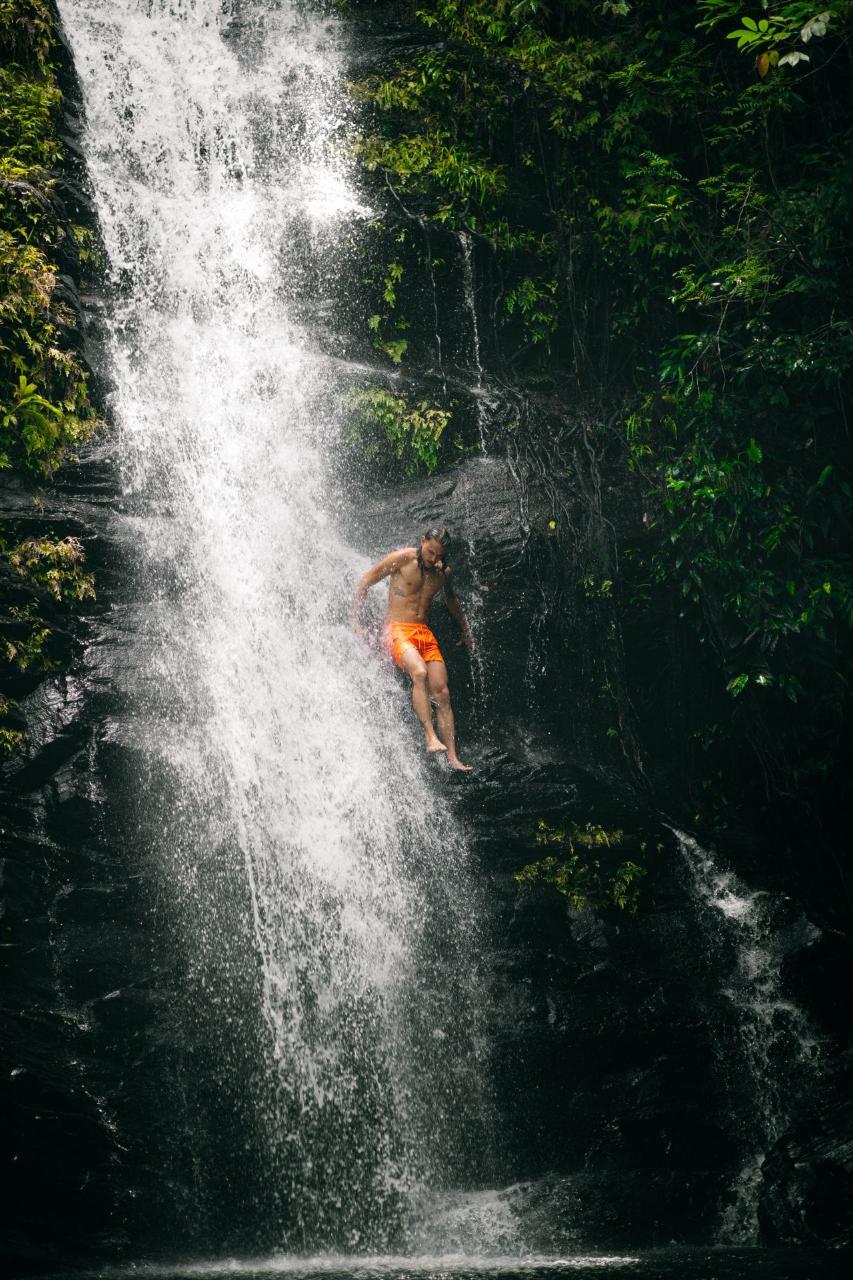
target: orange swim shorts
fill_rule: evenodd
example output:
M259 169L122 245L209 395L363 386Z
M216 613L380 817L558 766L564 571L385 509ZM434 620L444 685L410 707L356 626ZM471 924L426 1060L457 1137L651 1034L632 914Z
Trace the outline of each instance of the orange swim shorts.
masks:
M410 623L392 622L387 625L385 631L385 645L398 667L404 669L402 658L402 647L408 644L414 647L426 663L444 660L434 635L428 627L421 623Z

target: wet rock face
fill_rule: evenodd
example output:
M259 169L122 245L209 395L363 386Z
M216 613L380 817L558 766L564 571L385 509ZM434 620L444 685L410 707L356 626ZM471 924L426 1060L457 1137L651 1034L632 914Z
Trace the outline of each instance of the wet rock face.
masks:
M553 685L556 640L537 627L549 599L549 579L529 569L538 548L511 470L496 460L477 460L451 475L365 502L347 539L373 558L441 519L458 533L454 572L481 642L474 659L454 645L455 626L437 602L433 619L448 661L462 748L477 767L472 778L453 778L437 768L435 802L453 804L470 836L472 855L490 887L493 944L491 1045L498 1128L489 1181L513 1185L500 1221L521 1248L610 1248L711 1240L732 1203L737 1176L752 1152L746 1126L760 1100L743 1065L743 1016L732 995L744 947L726 930L710 931L673 836L609 746L596 755L586 713L597 731L607 727L596 696L578 688L579 711ZM262 1248L276 1207L244 1148L251 1121L216 1072L210 1044L182 997L180 948L171 932L161 879L146 860L146 827L158 817L132 811L139 762L116 675L135 623L122 566L126 559L109 503L109 460L96 458L61 483L56 502L76 520L99 568L100 598L71 671L42 683L21 704L31 733L28 754L4 774L6 1026L9 1068L2 1082L12 1164L18 1269L163 1250ZM845 1015L826 994L826 976L837 972L844 952L797 923L803 913L793 901L773 917L791 942L780 970L783 994L799 999L824 1037L825 1068L764 1154L752 1207L765 1242L842 1242L849 1239L850 1117L833 1048ZM589 822L624 832L625 846L648 866L638 913L573 910L552 887L518 884L514 874L543 854L535 836L541 821L556 829ZM567 668L593 639L581 614L560 639ZM188 1071L211 1082L193 1114L175 1107ZM405 682L400 679L400 732L414 732ZM459 1220L453 1227L460 1239L476 1228ZM219 1173L200 1182L199 1163ZM187 1131L175 1141L176 1114Z
M768 1242L778 1244L819 1242L837 1247L849 1245L851 1239L850 1208L853 1197L853 1104L851 1098L851 1062L842 1060L831 1063L824 1087L804 1117L783 1137L766 1161L761 1210L762 1225Z
M26 742L0 769L0 804L2 808L4 967L4 1043L8 1068L3 1077L3 1110L11 1170L12 1252L19 1267L66 1264L70 1258L95 1258L123 1240L125 1215L118 1206L129 1193L120 1116L126 1054L114 1014L122 1006L118 988L141 979L138 950L140 906L134 869L114 844L119 822L115 807L121 793L120 759L109 733L112 655L122 640L114 622L121 609L115 588L116 552L103 499L108 461L94 451L87 465L68 469L35 509L32 493L23 488L7 490L2 499L3 517L82 538L99 578L100 598L72 621L73 641L63 665L46 677L22 681L17 693Z
M5 976L4 1043L8 1067L3 1080L3 1112L11 1165L10 1204L15 1230L10 1246L18 1264L65 1264L69 1258L95 1257L122 1232L115 1205L119 1194L121 1143L114 1119L121 1074L121 1054L108 1058L109 1040L99 1033L100 1014L119 970L127 970L130 921L120 919L121 894L110 875L106 851L92 848L93 814L84 797L91 784L92 753L88 752L85 731L78 738L70 727L53 741L62 742L65 760L30 790L23 779L3 796ZM88 998L82 997L75 976L88 987Z

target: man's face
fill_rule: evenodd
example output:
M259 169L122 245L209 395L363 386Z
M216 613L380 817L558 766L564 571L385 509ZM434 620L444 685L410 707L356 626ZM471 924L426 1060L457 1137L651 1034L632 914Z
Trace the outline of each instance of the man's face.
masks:
M439 568L443 566L443 561L444 549L441 543L434 539L428 539L421 536L421 556L424 564L428 569Z

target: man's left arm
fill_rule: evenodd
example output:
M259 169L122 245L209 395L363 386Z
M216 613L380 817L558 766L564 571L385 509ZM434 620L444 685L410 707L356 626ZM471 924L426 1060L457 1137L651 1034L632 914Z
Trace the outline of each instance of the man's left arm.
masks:
M456 595L452 581L451 569L445 570L443 591L444 601L448 610L459 625L462 635L462 640L468 648L475 648L475 640L471 631L460 602Z

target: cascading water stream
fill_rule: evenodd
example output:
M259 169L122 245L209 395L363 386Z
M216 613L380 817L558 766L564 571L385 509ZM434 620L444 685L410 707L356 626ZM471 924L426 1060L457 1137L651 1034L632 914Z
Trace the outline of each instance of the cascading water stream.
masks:
M734 947L734 965L724 991L735 1015L735 1044L722 1043L721 1066L730 1076L735 1063L740 1087L746 1084L745 1109L731 1103L744 1143L744 1160L722 1212L717 1236L721 1244L757 1244L760 1238L758 1208L763 1166L767 1152L788 1126L798 1099L817 1074L820 1045L803 1012L785 994L781 979L781 966L787 951L814 940L818 932L804 921L784 922L784 903L768 894L750 891L732 872L719 867L711 855L687 834L675 832L690 877L712 949Z
M472 354L476 379L474 391L474 402L481 452L486 454L486 411L483 402L484 391L483 384L483 369L481 359L481 348L474 277L473 249L470 234L461 230L458 234L462 260L462 278L464 307L470 321Z
M271 1240L290 1247L380 1248L404 1240L414 1192L477 1176L487 1109L477 1008L480 943L463 842L440 796L433 795L389 673L352 637L345 620L353 578L364 565L335 535L323 458L334 448L342 376L311 340L311 309L326 306L343 269L337 251L340 224L360 214L336 148L345 110L337 88L343 60L339 28L293 0L59 0L85 101L87 159L108 261L107 352L122 474L122 522L137 606L137 629L122 676L138 763L136 807L150 815L150 845L187 967L185 1016L197 1043L208 1102L193 1107L188 1138L205 1123L220 1144L229 1122L215 1112L216 1098L238 1100L229 1154L252 1147ZM217 1204L210 1171L201 1170L198 1191ZM229 1196L242 1194L239 1167L225 1186ZM200 1093L200 1081L183 1079L185 1092Z
M458 234L461 258L462 308L470 324L471 354L476 380L472 394L478 432L482 465L489 465L487 449L488 402L484 385L484 371L481 358L481 347L474 273L474 257L471 235L461 230ZM468 603L468 622L479 643L472 653L472 670L475 708L482 708L486 700L486 671L479 645L484 613L482 585L474 581ZM470 536L465 539L465 555L469 564L476 565L479 558L476 540ZM464 507L465 524L470 527L473 523L470 497L466 488Z

